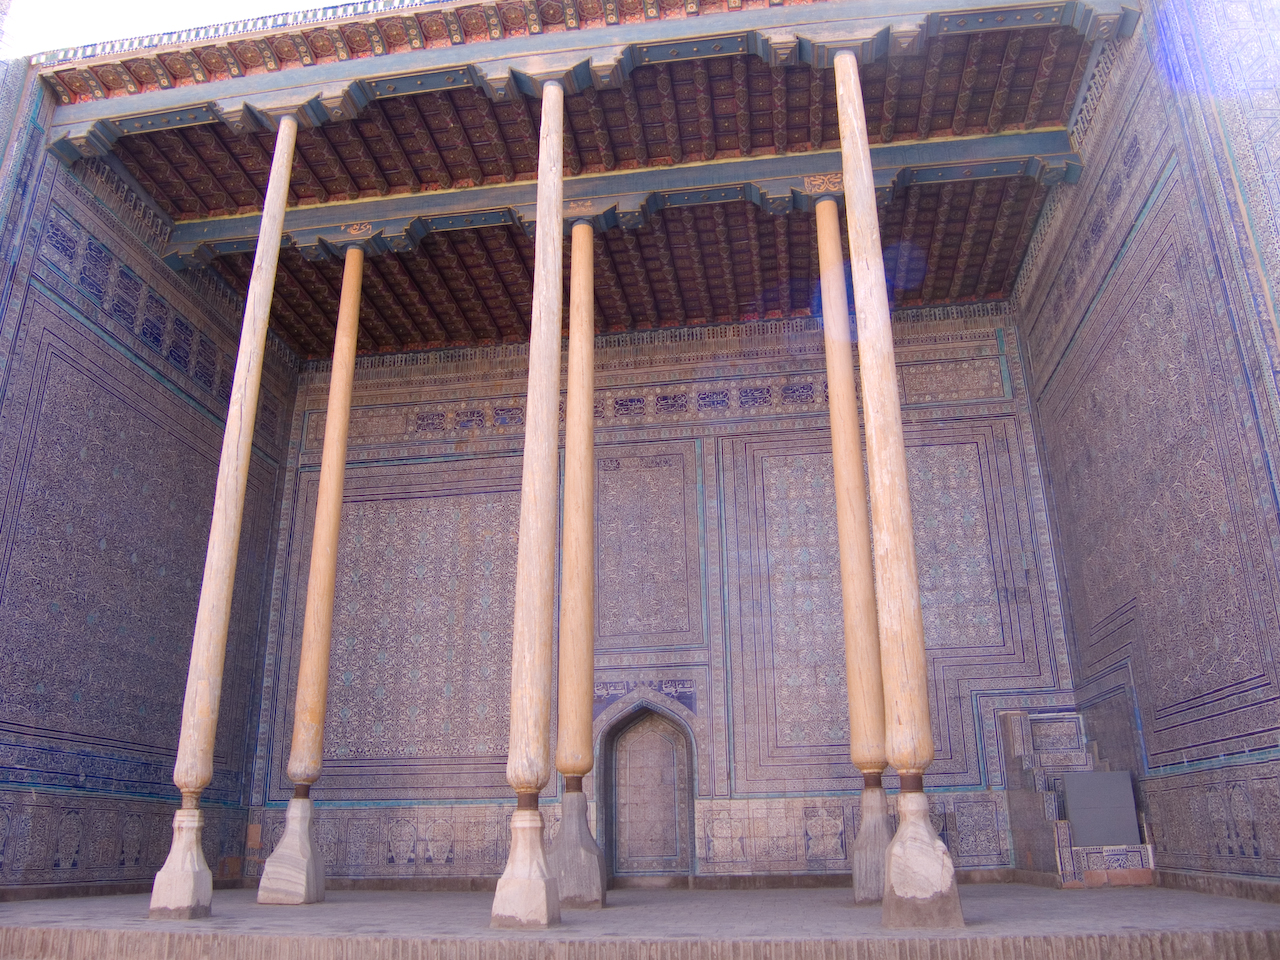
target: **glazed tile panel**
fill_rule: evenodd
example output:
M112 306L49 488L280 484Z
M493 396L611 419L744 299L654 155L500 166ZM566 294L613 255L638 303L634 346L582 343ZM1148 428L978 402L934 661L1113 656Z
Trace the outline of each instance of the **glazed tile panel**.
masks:
M595 722L601 772L587 779L588 796L604 803L605 842L619 870L642 873L823 872L847 868L847 833L856 822L858 777L848 761L848 722L822 341L813 320L600 339L596 420L597 590ZM357 377L341 538L324 774L313 789L333 838L335 877L500 873L506 840L505 741L511 680L503 654L510 642L523 415L523 349L503 347L415 359L362 361ZM899 351L939 759L931 772L940 826L963 866L1008 865L1007 814L987 787L1004 782L994 735L994 711L1012 705L1067 706L1065 651L1031 435L1021 361L1010 331L992 327L956 330L906 330ZM292 787L285 774L327 386L324 364L304 373L294 419L263 703L264 726L254 777L254 822L264 825L248 869L265 858ZM422 845L452 835L452 861L441 862ZM413 864L391 849L408 835L413 824ZM552 810L559 783L554 779L543 796Z
M1275 315L1263 289L1275 279L1274 184L1266 159L1274 148L1273 31L1260 27L1261 5L1169 2L1152 11L1147 34L1122 50L1093 127L1103 132L1086 146L1086 174L1041 226L1044 263L1028 266L1023 322L1053 490L1074 634L1070 645L1076 687L1089 733L1113 767L1137 774L1140 802L1160 869L1280 877L1275 748L1280 709L1275 662L1280 625L1277 593L1275 481L1269 467L1279 449L1274 375Z
M0 815L0 884L149 880L168 844L169 824L177 795L172 773L238 324L232 295L176 276L154 253L151 237L37 149L10 198L27 219L6 219L6 232L20 256L0 317L4 432L0 433ZM246 811L240 807L261 651L260 615L265 611L272 528L294 375L290 357L273 350L269 356L250 474L215 754L206 853L217 876L239 875Z

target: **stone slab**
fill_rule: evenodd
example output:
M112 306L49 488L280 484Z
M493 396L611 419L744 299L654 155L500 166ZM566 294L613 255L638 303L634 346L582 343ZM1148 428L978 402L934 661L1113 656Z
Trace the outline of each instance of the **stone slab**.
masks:
M386 958L501 960L517 955L528 960L594 960L607 954L613 960L712 960L716 957L750 957L756 960L842 960L921 956L1054 960L1087 955L1113 958L1206 957L1280 958L1280 906L1158 888L1057 891L1015 884L961 887L967 928L955 931L887 931L879 925L879 906L853 907L851 889L712 891L622 889L611 892L609 910L565 912L562 924L550 930L523 932L489 930L492 894L331 891L325 903L288 909L257 905L253 890L221 891L214 898L212 919L182 922L147 921L147 897L127 896L7 904L0 922L0 958L28 960L184 960L270 960L301 957Z
M1132 775L1126 771L1090 771L1067 773L1062 776L1067 818L1070 820L1073 846L1135 845L1142 843L1139 833L1132 784Z

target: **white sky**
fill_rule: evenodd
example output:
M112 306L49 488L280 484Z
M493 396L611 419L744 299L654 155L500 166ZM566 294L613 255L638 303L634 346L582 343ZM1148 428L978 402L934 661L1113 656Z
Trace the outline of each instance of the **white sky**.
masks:
M0 58L9 59L56 49L237 20L289 11L330 5L336 0L220 0L212 4L176 2L172 0L126 0L116 3L82 0L14 0L0 42Z

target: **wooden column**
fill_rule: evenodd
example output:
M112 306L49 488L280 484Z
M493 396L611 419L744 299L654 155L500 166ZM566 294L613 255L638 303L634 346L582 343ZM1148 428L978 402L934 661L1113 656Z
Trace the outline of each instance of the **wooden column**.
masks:
M511 702L507 778L517 795L509 858L495 895L491 925L501 927L544 927L559 922L559 899L555 879L549 875L542 845L542 822L537 796L550 778L550 711L553 675L553 627L558 493L558 430L561 327L563 226L562 222L564 90L558 81L544 83L541 120L535 242L535 263L513 633Z
M559 829L551 850L551 870L557 881L562 907L597 908L604 906L607 875L603 854L590 832L581 780L593 767L592 711L594 694L594 625L595 527L594 504L594 231L590 223L578 222L572 228L569 344L566 411L564 503L559 644L558 735L555 765L566 781Z
M285 831L266 863L258 889L258 903L299 904L324 900L324 861L310 831L314 809L308 791L321 775L338 545L364 261L364 249L354 246L347 248L334 349L309 574L288 774L295 785L295 797L289 802Z
M927 685L926 659L896 366L864 108L856 56L846 49L834 56L844 181L857 326L873 532L876 598L884 686L887 758L899 773L902 788L898 801L899 828L887 852L883 920L888 926L963 926L950 856L930 824L921 775L934 758Z
M153 918L185 919L209 916L212 896L212 878L200 847L202 816L198 808L200 795L212 778L213 752L244 503L270 311L297 130L297 120L287 116L280 121L246 305L219 466L205 567L194 632L174 779L182 794L182 807L175 815L173 839L169 856L155 879L150 913Z
M864 777L861 825L851 850L856 903L878 902L882 896L885 852L892 832L881 779L886 765L884 695L881 673L872 552L854 376L850 318L837 201L825 196L815 203L817 229L840 562L846 666L852 761Z

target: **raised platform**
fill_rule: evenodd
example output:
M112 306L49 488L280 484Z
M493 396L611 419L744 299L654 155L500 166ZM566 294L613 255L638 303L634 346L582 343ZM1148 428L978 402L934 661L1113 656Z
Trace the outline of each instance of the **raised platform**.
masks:
M148 921L146 895L13 902L0 907L0 960L313 960L712 960L905 960L916 957L961 960L1176 958L1280 959L1280 905L1157 888L1061 890L1010 884L962 886L961 894L968 927L962 932L889 932L879 928L879 907L853 907L851 890L835 888L729 891L626 889L610 891L608 910L565 912L563 925L544 932L491 931L488 927L492 893L336 891L322 904L300 907L259 906L251 889L216 892L213 918L199 921Z

